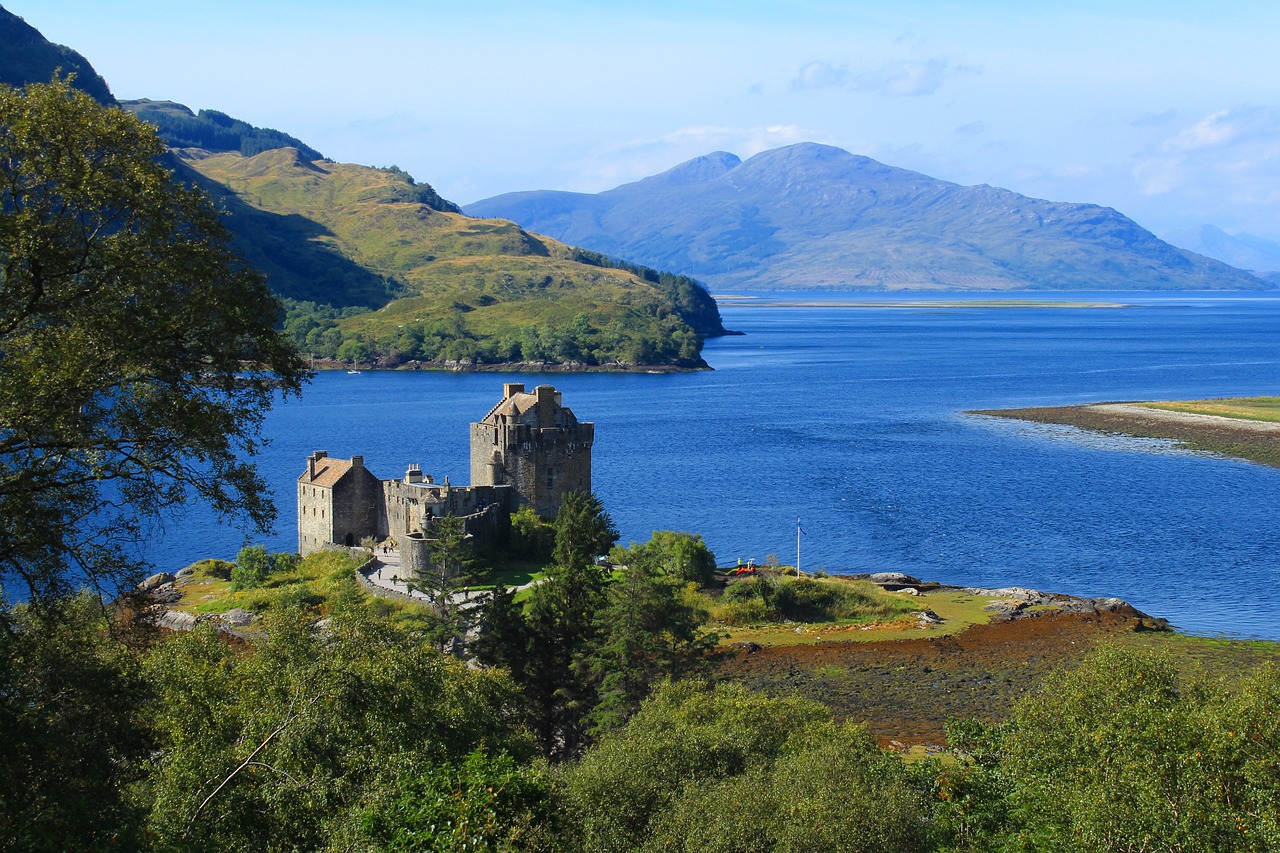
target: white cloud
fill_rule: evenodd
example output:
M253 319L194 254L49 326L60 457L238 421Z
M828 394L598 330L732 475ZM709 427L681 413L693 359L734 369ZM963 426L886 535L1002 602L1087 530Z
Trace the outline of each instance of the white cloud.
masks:
M849 80L850 76L848 69L823 60L813 60L804 65L790 83L790 89L796 90L828 88L842 86Z
M927 95L937 91L946 80L960 73L978 73L979 69L965 66L954 66L946 59L936 58L925 61L904 60L888 63L878 68L854 75L851 86L857 91L872 92L888 97L911 97Z
M985 125L983 121L978 120L957 127L953 130L957 135L966 136L977 136L985 133Z
M1162 146L1163 151L1178 153L1218 148L1229 143L1239 136L1243 130L1239 115L1234 116L1230 110L1221 110L1206 117L1195 124L1182 130L1174 137L1166 141Z
M1167 211L1188 224L1235 222L1255 223L1252 227L1274 233L1274 227L1257 223L1274 223L1280 200L1280 109L1272 107L1243 107L1219 110L1175 130L1140 153L1134 163L1131 174L1139 205L1151 208L1153 217Z
M801 67L789 83L789 88L794 91L840 88L873 93L888 97L911 97L931 94L939 89L946 80L959 74L980 73L981 69L969 66L957 66L942 57L925 60L896 60L873 68L851 71L848 66L825 60L811 60Z

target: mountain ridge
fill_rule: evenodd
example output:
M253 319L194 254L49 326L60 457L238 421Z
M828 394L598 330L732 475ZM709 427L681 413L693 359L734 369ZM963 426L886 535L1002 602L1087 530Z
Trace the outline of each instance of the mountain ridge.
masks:
M1280 244L1243 232L1230 234L1213 225L1206 224L1170 236L1169 242L1188 250L1258 274L1275 274L1280 271Z
M530 191L497 196L462 207L467 214L508 217L526 227L570 243L693 275L718 288L769 289L1261 289L1267 284L1241 271L1170 245L1112 209L1096 205L1045 201L988 185L962 186L817 143L802 143L759 153L735 164L721 152L685 162L666 172L594 194Z

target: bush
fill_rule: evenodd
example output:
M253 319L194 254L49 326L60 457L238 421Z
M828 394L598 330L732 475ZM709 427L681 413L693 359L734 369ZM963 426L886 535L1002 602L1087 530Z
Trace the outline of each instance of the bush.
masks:
M264 545L254 545L242 548L230 573L233 591L262 586L271 575L287 573L296 570L301 560L298 554L280 552L273 555L269 554Z
M234 567L231 572L232 589L236 590L261 586L265 582L271 571L271 560L266 547L259 545L243 547L237 555Z
M511 516L510 535L508 549L513 555L530 559L547 560L551 558L554 547L555 531L554 527L540 518L531 506L521 508Z

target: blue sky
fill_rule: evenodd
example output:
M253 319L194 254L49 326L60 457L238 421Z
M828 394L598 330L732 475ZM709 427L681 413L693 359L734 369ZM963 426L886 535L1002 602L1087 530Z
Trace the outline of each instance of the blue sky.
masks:
M1163 236L1204 222L1280 241L1280 5L1269 2L1008 2L1004 0L861 2L576 2L390 2L227 0L205 4L120 0L0 0L51 39L85 53L120 98L172 99L292 133L335 160L403 168L460 204L525 188L597 191L658 172L709 151L728 150L742 157L801 140L821 142L958 183L997 185L1040 198L1111 205Z

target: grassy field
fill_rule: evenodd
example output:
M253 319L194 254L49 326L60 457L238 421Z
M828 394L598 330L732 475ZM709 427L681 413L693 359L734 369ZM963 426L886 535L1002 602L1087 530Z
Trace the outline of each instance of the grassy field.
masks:
M914 596L904 592L890 592L869 581L835 576L797 579L763 576L730 581L723 590L698 592L689 602L709 613L711 627L722 635L724 645L749 642L764 646L786 646L838 642L865 642L940 636L961 632L972 625L987 623L991 614L983 609L991 599L950 591ZM767 604L759 595L747 595L744 591L764 583L791 585L798 591L793 596L776 596ZM918 628L917 614L929 609L943 620L942 627Z
M1252 397L1248 398L1226 398L1188 401L1150 402L1140 404L1147 408L1168 411L1268 422L1280 422L1280 397Z

